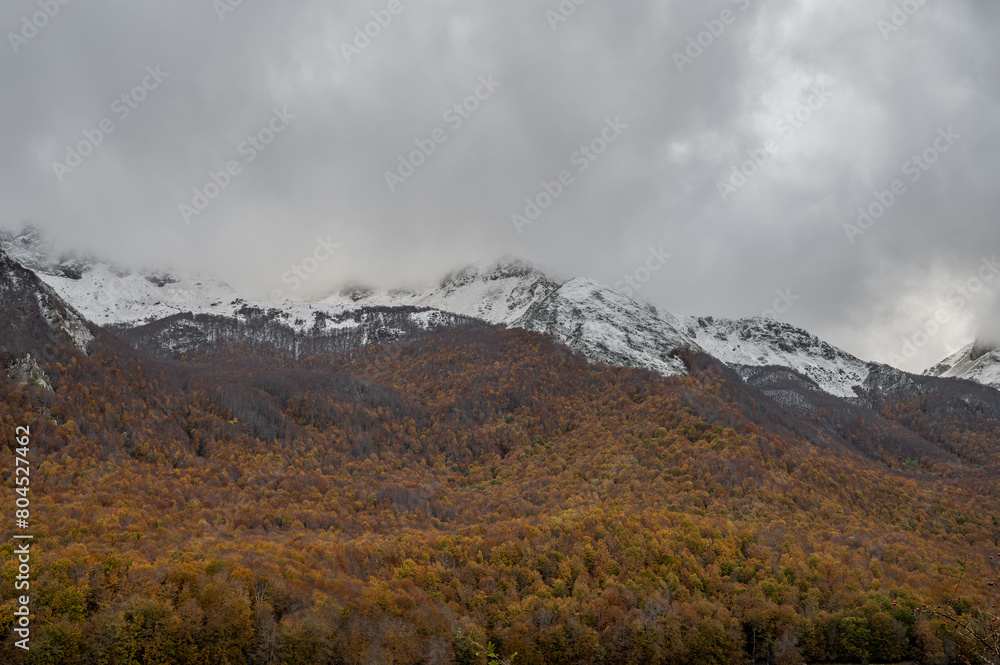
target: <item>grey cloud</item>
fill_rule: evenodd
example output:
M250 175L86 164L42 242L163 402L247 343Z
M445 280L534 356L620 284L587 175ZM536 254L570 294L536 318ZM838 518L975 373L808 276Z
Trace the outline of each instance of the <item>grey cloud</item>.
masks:
M885 40L877 22L892 16L892 0L829 3L762 0L587 1L553 31L545 14L560 2L411 1L348 63L342 47L389 2L245 1L220 20L210 1L143 2L71 1L15 55L7 39L0 47L0 72L6 85L0 113L2 223L13 227L30 218L65 241L127 261L171 263L215 271L247 293L266 294L282 286L279 276L329 234L343 249L314 279L319 286L359 280L384 285L435 278L466 261L516 253L566 275L587 275L613 285L641 265L651 247L667 247L672 256L637 295L669 311L726 316L756 315L772 306L776 290L790 288L800 299L782 316L865 358L883 360L948 301L950 287L973 274L982 258L1000 252L1000 227L995 223L1000 127L997 110L999 9L989 1L928 2ZM932 144L938 128L950 126L963 137L862 236L849 243L843 226L902 174L903 163ZM589 142L617 115L630 126L535 223L518 235L510 219ZM923 369L978 333L987 337L998 326L991 286L907 362L905 369ZM117 128L60 184L50 164L108 115ZM437 128L447 129L448 140L393 194L384 175ZM781 148L730 200L722 201L717 184L769 140L781 139ZM242 169L204 212L185 224L178 209L233 159ZM110 107L156 64L171 75L125 118L118 121ZM455 130L442 115L474 91L479 77L492 75L503 85ZM250 163L239 145L266 126L274 108L286 108L297 117ZM832 91L831 99L787 139L778 124L822 83ZM728 9L733 21L680 73L675 59ZM14 32L38 7L37 1L16 0L0 7L0 29Z

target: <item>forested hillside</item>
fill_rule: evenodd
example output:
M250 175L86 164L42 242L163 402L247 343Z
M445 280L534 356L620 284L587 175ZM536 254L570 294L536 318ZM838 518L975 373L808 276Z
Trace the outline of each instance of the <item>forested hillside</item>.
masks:
M493 641L500 655L519 664L650 663L952 662L972 646L942 619L922 618L916 608L949 602L960 613L992 603L1000 538L996 422L984 407L963 409L939 389L914 399L885 396L872 422L843 417L833 406L808 418L791 415L708 356L686 356L691 376L664 378L653 373L593 365L541 334L474 325L437 330L343 354L293 360L287 353L222 345L172 358L150 357L100 329L86 356L63 334L19 342L15 353L33 352L53 390L0 378L0 434L12 443L16 426L30 426L35 557L32 587L37 633L25 663L485 663L477 645ZM0 623L8 634L13 619L16 560L4 547ZM9 444L0 463L10 493L14 463ZM8 639L0 660L20 662ZM903 431L923 453L897 444Z

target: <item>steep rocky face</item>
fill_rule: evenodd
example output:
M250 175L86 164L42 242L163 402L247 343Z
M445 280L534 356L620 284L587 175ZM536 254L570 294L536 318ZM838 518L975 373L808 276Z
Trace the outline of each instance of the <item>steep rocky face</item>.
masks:
M51 390L51 384L39 362L60 357L60 348L72 349L72 353L87 353L88 346L94 339L94 333L84 318L32 272L13 260L0 248L0 374L4 374L17 386L35 385Z
M31 333L43 325L47 330L47 335L63 335L83 352L94 337L87 323L81 315L52 289L38 279L34 273L12 260L0 248L0 311L3 315L2 323L4 334L0 340L5 346L18 347L18 340L32 338Z

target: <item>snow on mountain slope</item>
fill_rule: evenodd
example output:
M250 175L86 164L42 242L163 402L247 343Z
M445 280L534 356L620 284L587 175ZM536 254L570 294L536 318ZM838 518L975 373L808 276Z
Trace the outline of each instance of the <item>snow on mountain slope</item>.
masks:
M99 325L136 325L184 312L232 315L234 308L243 302L238 293L226 284L207 277L184 278L169 276L157 278L137 273L122 273L105 264L96 264L82 273L78 280L37 271L39 277L79 310L86 318Z
M246 319L249 312L271 312L282 319L285 324L301 332L311 330L320 332L351 327L353 322L331 320L332 308L287 301L280 303L244 298L225 282L204 274L178 275L160 271L132 271L92 258L79 258L59 250L34 227L28 226L18 233L0 232L0 248L19 264L27 268L88 320L102 326L134 327L186 312Z
M450 274L438 285L428 288L375 291L361 287L348 288L321 300L317 303L345 310L366 306L398 307L403 306L428 307L456 314L474 317L496 324L509 324L522 316L532 305L549 296L559 285L533 265L522 260L506 259L492 265L480 262Z
M646 368L666 375L685 374L687 370L682 360L670 353L685 348L700 349L652 308L643 306L614 290L590 279L576 278L565 283L548 297L531 306L513 325L531 330L548 333L594 361L618 366Z
M679 348L701 348L732 366L782 365L800 371L833 395L852 397L854 385L862 384L867 374L865 364L793 327L763 322L753 325L754 335L740 334L749 324L709 319L681 319L636 302L590 279L574 279L561 285L528 262L508 258L493 264L477 263L447 275L437 286L379 291L358 287L344 289L315 303L244 299L230 286L207 275L186 276L147 272L132 272L92 259L60 258L53 246L36 230L29 227L17 235L0 236L0 244L87 318L97 324L134 327L188 312L224 317L248 322L264 315L303 334L332 334L361 324L343 314L364 308L415 307L481 319L494 324L518 326L551 334L591 359L609 364L647 368L668 375L686 372L681 360L669 354Z
M839 397L852 398L856 396L854 386L863 386L871 371L871 365L825 342L803 330L775 320L757 317L734 320L705 317L685 317L676 320L679 331L694 341L711 355L737 370L741 367L779 366L792 369L810 378L825 392Z
M74 257L67 252L60 251L51 240L47 238L35 226L28 224L18 234L0 230L0 248L15 262L32 271L72 278L76 278L93 263L91 259Z
M162 273L131 272L91 259L60 258L39 233L29 228L17 235L0 235L0 244L88 319L98 324L134 327L188 312L229 318L248 323L266 318L307 336L339 333L368 324L348 313L364 309L412 307L425 311L408 313L409 324L426 329L440 325L432 320L441 312L549 333L593 360L613 365L643 367L668 375L686 372L682 361L670 353L682 348L703 350L747 377L746 368L774 366L792 369L815 383L818 389L837 397L856 398L855 386L867 389L900 382L899 371L865 362L793 326L762 318L734 320L675 316L638 303L593 280L578 278L561 284L528 262L509 258L493 264L478 263L452 273L435 286L379 291L358 287L344 289L313 303L245 299L223 282L205 275L179 276ZM990 374L980 370L980 379L1000 382L999 361Z
M553 292L560 285L531 264L520 260L506 259L494 264L477 263L450 274L439 284L428 288L381 291L359 288L345 289L318 302L272 301L244 298L226 283L208 275L183 275L160 272L125 270L118 266L91 258L77 258L59 249L36 228L27 225L20 233L0 232L0 245L13 260L32 271L87 318L98 325L133 327L187 312L237 318L248 308L276 313L291 327L301 332L350 327L350 322L332 323L340 314L365 308L392 307L413 307L478 318L496 324L508 323L518 318L533 304Z
M0 247L14 260L34 273L89 320L99 325L136 325L186 311L200 313L231 314L239 295L225 283L206 276L181 277L157 272L133 272L89 257L80 258L61 251L35 228L29 225L19 233L0 233Z
M967 379L1000 390L1000 350L991 345L982 344L977 341L969 344L933 367L925 371L924 375L937 377Z
M686 368L680 359L669 355L672 351L693 346L668 321L646 307L593 280L577 278L561 285L531 264L520 260L506 259L492 265L477 263L449 275L437 287L388 291L377 291L361 288L347 289L321 300L320 304L344 308L364 306L420 306L481 319L491 323L524 328L550 334L592 360L612 365L647 368L668 375L686 373Z
M351 288L317 303L287 301L275 302L244 298L227 284L208 275L181 276L145 273L126 273L108 264L98 263L89 266L75 279L39 271L38 276L80 310L82 314L99 325L139 325L184 312L239 318L239 310L247 306L266 310L276 309L287 315L287 325L302 331L315 327L317 321L327 321L323 315L333 316L367 307L412 307L434 309L502 324L516 319L533 303L546 296L558 286L530 264L508 261L491 266L475 265L448 276L440 286L422 291L396 290L380 292Z

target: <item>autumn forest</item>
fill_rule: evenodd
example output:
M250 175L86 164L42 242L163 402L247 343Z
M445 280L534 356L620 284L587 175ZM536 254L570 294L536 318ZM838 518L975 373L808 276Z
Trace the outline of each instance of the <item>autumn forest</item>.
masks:
M338 353L301 358L233 343L184 354L149 353L100 328L85 354L25 308L0 353L3 366L23 351L34 355L52 387L0 378L0 460L7 496L13 496L15 429L30 426L34 536L32 595L35 632L29 653L14 648L10 635L16 605L14 544L1 547L0 619L5 635L0 662L119 665L203 663L539 665L628 664L974 663L997 644L995 610L1000 544L1000 399L974 407L943 388L913 398L880 397L868 420L831 405L808 417L786 412L707 355L684 356L690 376L664 378L649 372L594 365L543 335L471 323Z

